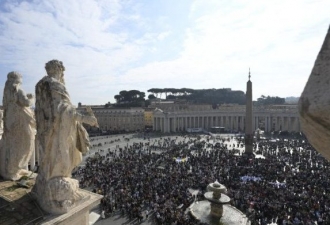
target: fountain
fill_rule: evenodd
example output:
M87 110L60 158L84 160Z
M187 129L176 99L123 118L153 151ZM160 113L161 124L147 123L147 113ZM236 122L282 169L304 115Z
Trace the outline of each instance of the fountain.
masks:
M216 181L216 182L212 183L207 186L207 191L204 195L206 200L195 202L190 206L190 212L194 218L201 222L206 223L210 225L222 225L220 224L227 225L248 225L249 223L247 217L240 211L234 207L230 205L230 198L224 193L227 193L227 190L225 186Z

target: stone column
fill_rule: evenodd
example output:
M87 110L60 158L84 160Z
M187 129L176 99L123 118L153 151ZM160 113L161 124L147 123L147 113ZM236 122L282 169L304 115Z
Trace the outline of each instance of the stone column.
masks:
M153 122L153 130L156 131L157 129L156 125L157 127L157 119L154 115Z
M176 132L177 130L177 121L178 119L175 115L174 120L174 124L173 131Z
M259 127L259 116L256 116L256 129L260 128Z
M179 128L182 132L183 129L184 123L184 117L180 117L179 120L180 126L179 124Z
M238 116L235 116L234 119L234 128L237 132L238 128Z
M277 116L275 118L275 131L279 131L279 120Z
M272 131L273 131L273 118L271 115L269 118L269 130Z
M292 118L290 115L288 118L288 122L287 127L288 125L288 131L291 132L292 132L293 128L292 130Z
M160 118L160 131L163 132L164 132L164 128L163 130L164 126L164 118Z
M170 119L167 115L166 118L166 132L170 132Z

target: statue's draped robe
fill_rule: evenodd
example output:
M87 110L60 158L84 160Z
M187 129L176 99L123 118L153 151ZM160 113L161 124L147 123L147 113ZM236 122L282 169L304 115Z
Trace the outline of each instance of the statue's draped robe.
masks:
M2 160L3 166L2 176L7 179L18 180L21 176L20 171L25 170L27 167L32 154L35 149L35 141L36 127L33 110L30 107L30 101L21 89L6 86L5 87L3 99L4 113L4 132L2 137L1 150L4 157L4 163Z
M71 104L69 95L64 85L56 79L46 76L36 84L36 110L37 132L38 146L41 160L40 165L39 174L43 179L48 180L57 177L71 177L71 173L74 167L80 164L82 157L81 152L87 152L89 145L88 136L86 130L83 128L81 123L77 121L77 114L74 106Z

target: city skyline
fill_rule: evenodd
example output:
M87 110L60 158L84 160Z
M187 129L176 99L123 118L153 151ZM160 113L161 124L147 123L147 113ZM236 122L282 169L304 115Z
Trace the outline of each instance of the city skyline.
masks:
M330 16L328 10L330 1L278 1L274 2L256 1L247 2L239 1L177 1L171 0L156 1L82 0L57 1L53 0L15 1L4 0L0 2L0 87L0 96L1 100L7 75L11 70L19 71L23 77L23 89L28 93L34 93L35 84L46 74L44 67L45 63L53 59L61 60L66 68L65 80L73 104L81 103L91 105L104 104L108 102L115 103L114 96L122 90L137 90L146 92L147 98L149 88L191 88L195 89L224 88L244 91L250 67L253 86L253 100L263 95L286 97L293 96L298 97L303 90L329 27Z

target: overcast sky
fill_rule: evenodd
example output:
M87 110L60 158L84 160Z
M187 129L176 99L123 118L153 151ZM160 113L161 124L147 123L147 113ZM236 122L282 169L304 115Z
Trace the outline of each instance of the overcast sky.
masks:
M254 0L248 1L220 0L53 0L0 0L0 99L8 72L19 71L23 77L23 89L28 93L34 93L35 84L46 74L44 67L45 63L53 59L61 60L66 68L65 80L73 104L80 102L84 104L104 104L109 101L115 103L113 96L123 90L130 90L134 89L147 92L149 88L228 88L245 91L250 66L254 100L262 95L286 97L291 96L300 96L324 39L330 23L330 0Z

